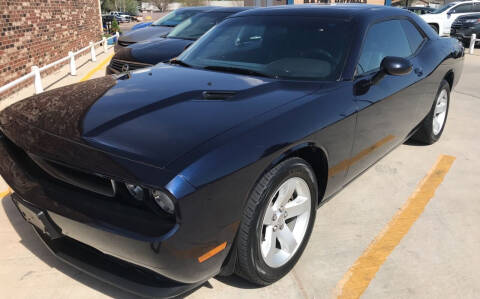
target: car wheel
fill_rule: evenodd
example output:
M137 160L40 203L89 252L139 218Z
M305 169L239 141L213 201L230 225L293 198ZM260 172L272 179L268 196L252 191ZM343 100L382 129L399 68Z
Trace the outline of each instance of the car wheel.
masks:
M438 35L439 33L439 29L438 25L434 24L429 24L434 30Z
M245 208L236 242L238 256L236 268L236 273L253 283L260 285L268 285L280 279L292 269L303 252L310 236L315 218L318 189L314 172L310 166L301 158L289 158L279 164L263 176L252 191Z
M442 80L434 102L432 107L429 113L426 118L422 122L418 130L413 137L413 139L426 144L432 144L436 142L441 136L443 132L446 122L448 114L449 109L450 93L450 87L447 81Z

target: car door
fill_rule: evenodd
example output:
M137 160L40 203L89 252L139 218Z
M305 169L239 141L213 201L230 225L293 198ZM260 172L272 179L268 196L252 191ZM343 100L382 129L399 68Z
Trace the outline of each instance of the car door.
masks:
M346 180L352 179L366 169L393 148L404 140L420 120L418 105L419 97L426 96L417 83L424 75L415 58L416 50L412 46L402 22L410 22L403 19L392 19L378 22L370 26L365 36L357 67L354 85L355 100L358 107L356 132ZM383 79L376 84L361 88L379 72L382 59L387 56L401 57L409 59L414 65L415 70L406 75L400 76L385 75ZM412 44L417 44L417 49L423 41L423 35L420 40Z
M444 24L445 28L445 32L449 32L450 29L453 22L460 16L470 14L474 12L474 4L476 3L464 3L466 4L461 4L456 6L450 10L447 14L447 19Z

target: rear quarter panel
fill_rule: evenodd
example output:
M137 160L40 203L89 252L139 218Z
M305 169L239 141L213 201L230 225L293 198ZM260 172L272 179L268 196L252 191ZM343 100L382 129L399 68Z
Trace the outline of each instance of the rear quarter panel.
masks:
M444 79L448 78L449 74L453 75L452 89L454 88L460 79L462 74L464 59L464 50L462 45L457 40L450 38L437 38L427 42L418 57L422 63L425 76L421 83L424 87L425 92L427 93L425 97L422 97L419 107L422 115L426 116L430 110L441 82Z

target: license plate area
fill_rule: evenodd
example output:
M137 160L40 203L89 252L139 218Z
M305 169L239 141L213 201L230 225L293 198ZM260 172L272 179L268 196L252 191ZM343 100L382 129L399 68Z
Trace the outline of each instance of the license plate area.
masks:
M43 211L23 201L14 193L12 196L13 201L20 213L26 221L33 225L40 230L46 235L52 239L54 239L62 237L60 230L49 218L47 214Z

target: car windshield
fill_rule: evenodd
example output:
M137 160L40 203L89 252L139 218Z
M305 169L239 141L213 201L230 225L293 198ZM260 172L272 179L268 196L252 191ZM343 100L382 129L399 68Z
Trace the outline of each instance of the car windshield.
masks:
M452 3L448 4L439 8L439 9L434 10L434 11L430 13L434 14L438 14L443 12L456 5L456 3Z
M203 36L195 43L178 57L181 62L192 67L276 78L298 80L336 80L342 71L346 57L350 48L351 37L353 32L348 21L339 19L330 19L314 17L295 17L265 16L259 17L249 16L227 19Z
M178 10L172 12L152 23L152 26L163 26L174 27L182 22L187 19L198 13L198 11L190 10L182 10L178 11Z
M230 14L226 13L202 13L194 16L184 21L177 26L171 32L167 37L170 38L186 39L191 40L196 40L211 28Z

